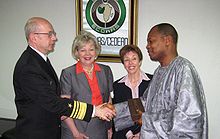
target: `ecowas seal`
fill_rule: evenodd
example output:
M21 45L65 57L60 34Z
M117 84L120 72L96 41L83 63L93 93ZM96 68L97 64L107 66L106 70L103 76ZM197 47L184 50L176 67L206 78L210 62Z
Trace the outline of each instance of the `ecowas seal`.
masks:
M118 30L123 24L125 20L126 16L126 8L124 3L123 0L89 0L86 6L85 13L86 15L86 19L90 27L95 31L102 34L110 34Z

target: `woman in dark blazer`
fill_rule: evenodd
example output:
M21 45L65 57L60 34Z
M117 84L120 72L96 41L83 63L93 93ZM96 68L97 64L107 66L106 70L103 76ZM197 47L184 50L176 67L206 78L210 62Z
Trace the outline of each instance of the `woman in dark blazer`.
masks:
M126 101L129 99L141 97L148 86L152 77L152 75L145 73L140 69L142 60L143 58L141 50L136 46L132 45L125 45L120 51L120 58L122 63L128 74L125 76L117 80L113 83L113 93L114 95L112 100L114 104ZM124 139L139 138L140 126L136 124L136 125L130 127L116 132L114 126L113 127L113 134L112 138L115 139Z
M113 89L113 77L112 72L109 66L101 64L96 63L95 60L99 53L101 48L96 39L94 35L86 31L82 31L74 40L72 48L72 52L73 56L77 61L77 63L67 68L62 71L60 80L61 84L62 96L68 97L72 99L88 103L94 105L99 105L103 103L108 103L110 99L110 93ZM68 118L62 124L62 139L68 139L77 138L81 139L89 137L89 139L107 139L108 135L108 129L110 127L109 123L98 118L94 118L89 121L91 122L85 122L81 120L75 120Z

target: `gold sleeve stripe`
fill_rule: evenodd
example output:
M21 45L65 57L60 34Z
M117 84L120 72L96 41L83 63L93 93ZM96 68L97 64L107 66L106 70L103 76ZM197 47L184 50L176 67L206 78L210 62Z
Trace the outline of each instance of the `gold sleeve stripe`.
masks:
M79 110L76 116L77 119L82 119L80 118L81 108L81 103L79 101Z
M74 110L75 112L73 116L73 118L76 118L79 112L80 108L79 102L77 100L76 103L76 109Z
M76 101L73 102L73 107L72 112L70 116L71 117L73 117L74 112L75 114L76 105Z
M78 102L80 103L80 108L77 118L79 119L83 119L85 117L87 106L87 104L82 102Z
M71 117L75 118L74 117L75 113L76 115L77 107L77 101L74 101L73 106L72 112L70 116Z

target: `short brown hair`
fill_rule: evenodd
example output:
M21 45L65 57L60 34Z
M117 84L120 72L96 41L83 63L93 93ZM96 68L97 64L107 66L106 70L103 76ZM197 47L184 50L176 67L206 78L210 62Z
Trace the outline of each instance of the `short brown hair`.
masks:
M139 49L140 48L135 45L125 45L125 46L121 48L119 53L120 55L120 59L123 65L124 63L124 57L127 53L131 51L137 53L138 56L140 61L142 61L143 57L141 50Z

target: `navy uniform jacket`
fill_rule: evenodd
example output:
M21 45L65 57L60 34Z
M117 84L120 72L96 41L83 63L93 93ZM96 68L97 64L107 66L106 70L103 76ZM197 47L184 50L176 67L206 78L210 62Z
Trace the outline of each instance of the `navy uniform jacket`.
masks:
M126 101L128 101L128 99L132 99L132 93L130 88L123 83L118 83L123 77L113 83L114 97L112 100L114 104ZM134 134L138 133L140 131L140 127L138 125L134 125L134 126L127 128L117 132L114 130L114 126L113 129L113 139L127 139L125 135L130 129L133 133ZM143 80L139 86L139 97L143 96L143 94L147 88L149 84L151 79L152 79L153 75L148 74L146 73L150 80L149 81Z
M15 93L15 101L18 115L16 121L16 139L60 139L60 117L63 115L69 116L73 118L89 121L91 118L93 107L92 105L71 100L67 99L60 99L60 87L58 79L56 74L54 70L51 65L47 64L43 58L39 54L29 47L28 46L19 59L16 65L14 70L13 81Z

